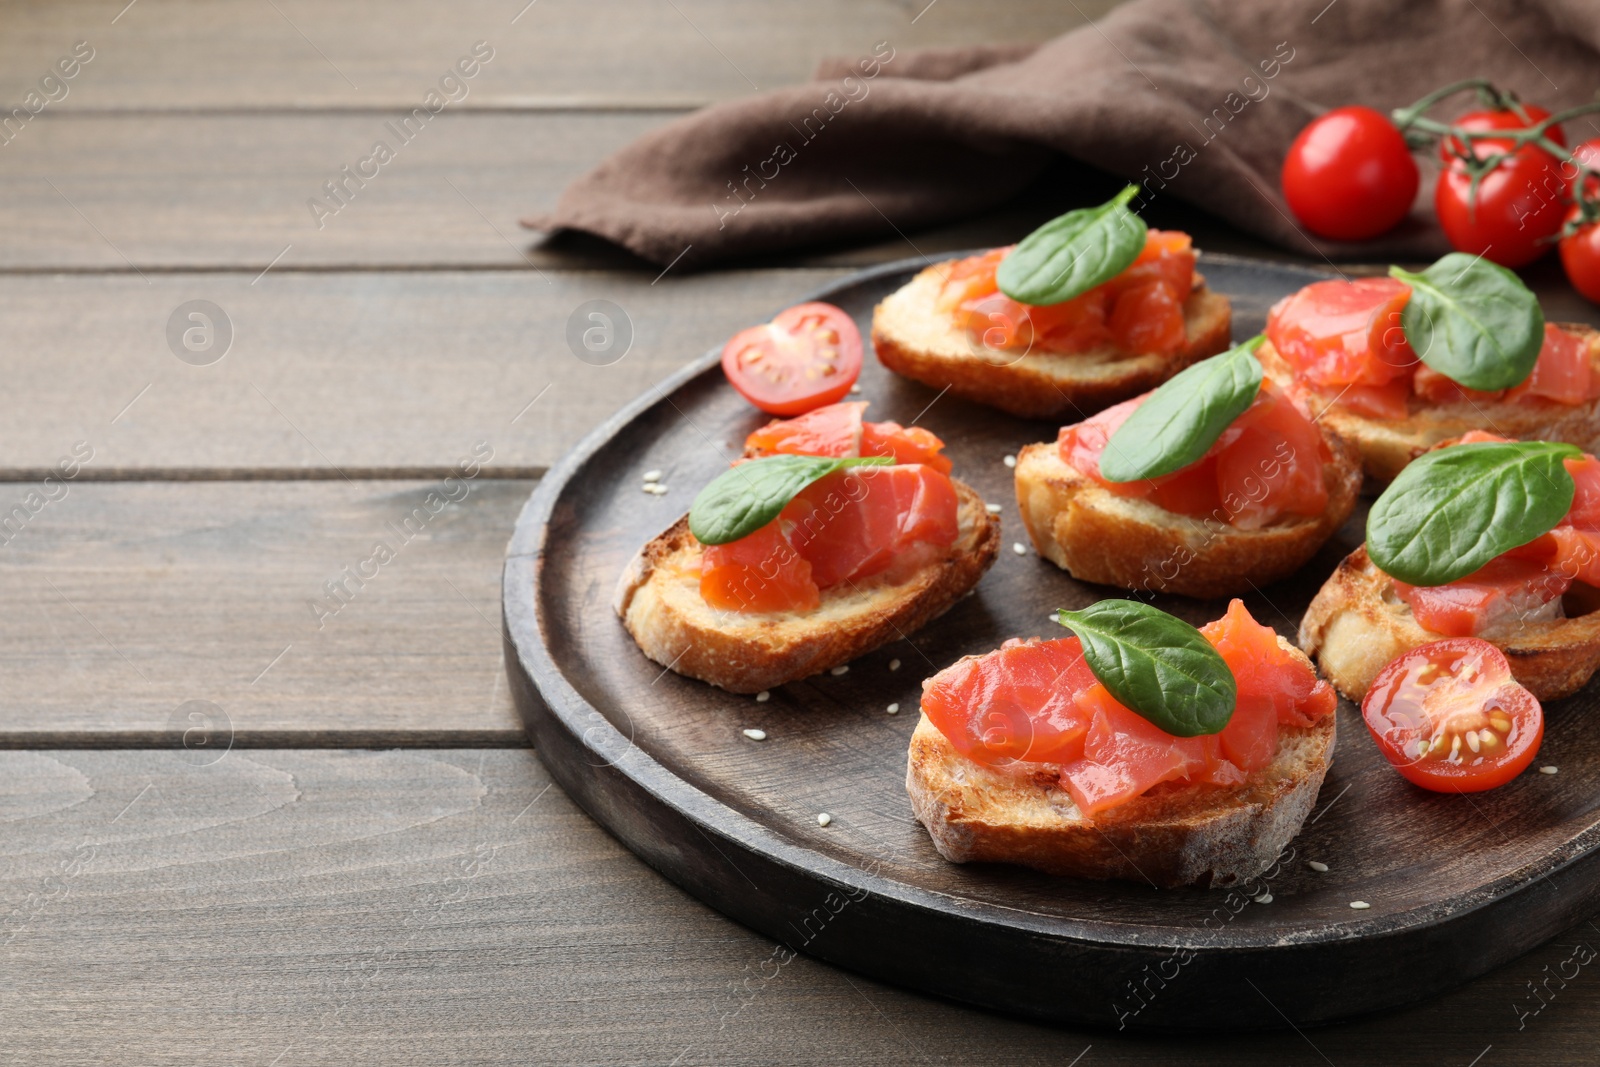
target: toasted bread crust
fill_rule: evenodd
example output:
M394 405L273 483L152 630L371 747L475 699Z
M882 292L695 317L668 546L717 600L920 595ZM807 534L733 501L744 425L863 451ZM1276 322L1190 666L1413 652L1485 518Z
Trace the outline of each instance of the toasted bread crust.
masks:
M975 350L972 341L935 306L949 263L930 265L878 305L874 313L871 340L881 362L894 372L1025 418L1080 418L1153 388L1193 362L1225 350L1230 344L1231 306L1226 297L1208 290L1199 276L1184 306L1188 344L1178 355L1131 354L1114 348L1071 355Z
M1240 530L1219 520L1198 519L1169 512L1151 502L1114 495L1064 461L1055 442L1029 444L1019 454L1015 477L1020 515L1038 552L1080 580L1135 590L1168 592L1203 598L1229 596L1284 578L1304 565L1351 514L1361 487L1360 457L1355 446L1318 423L1333 458L1323 467L1330 500L1324 514L1254 530Z
M1391 580L1370 560L1364 545L1343 560L1312 601L1300 626L1299 642L1304 652L1315 658L1324 675L1348 698L1359 703L1382 668L1412 648L1444 638L1419 626L1407 605L1394 594ZM1570 619L1522 622L1510 639L1485 638L1505 652L1515 678L1542 701L1568 696L1583 686L1600 666L1600 616L1599 612Z
M1188 885L1223 887L1247 882L1270 867L1299 830L1314 803L1331 760L1336 736L1336 715L1327 715L1309 728L1280 727L1280 746L1274 760L1234 788L1165 783L1129 802L1086 819L1049 765L1009 772L984 766L962 756L924 715L911 738L906 784L917 819L926 827L940 855L953 862L999 862L1019 864L1052 874L1093 879L1126 879L1170 887Z
M1431 403L1412 396L1409 416L1403 420L1379 419L1359 414L1336 402L1339 390L1300 390L1313 414L1325 425L1358 445L1368 477L1376 483L1388 483L1415 458L1441 442L1475 429L1523 440L1564 441L1592 452L1600 448L1600 401L1571 405L1536 397L1525 397L1515 401ZM1293 371L1269 341L1262 344L1256 353L1268 377L1285 389L1293 385ZM1562 328L1585 337L1593 372L1600 375L1600 332L1585 324L1561 323Z
M621 576L614 605L630 634L649 658L678 672L736 693L753 693L824 671L911 633L944 612L974 586L998 556L1001 526L973 489L953 479L959 503L959 535L946 558L921 568L903 581L891 584L882 577L823 590L821 607L809 613L744 613L713 610L700 596L697 567L702 547L688 530L687 515L643 547Z

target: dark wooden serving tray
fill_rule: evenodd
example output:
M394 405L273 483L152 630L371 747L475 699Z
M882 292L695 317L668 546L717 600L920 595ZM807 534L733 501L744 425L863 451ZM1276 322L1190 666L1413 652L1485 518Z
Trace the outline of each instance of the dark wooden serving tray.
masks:
M1009 637L1062 634L1046 613L1121 593L1079 583L1033 553L1014 554L1021 531L1006 455L1057 430L954 399L888 373L869 356L861 381L872 419L916 420L945 439L957 474L1003 508L1003 555L974 594L919 633L860 658L841 677L828 674L783 686L762 703L666 672L639 653L610 606L617 575L639 546L675 520L763 418L732 392L711 353L592 433L544 479L522 513L508 551L502 588L510 683L533 742L552 775L592 816L647 862L708 904L779 942L772 957L729 979L749 999L799 950L890 982L1028 1017L1133 1028L1200 1029L1298 1027L1411 1002L1468 980L1544 941L1600 906L1599 742L1592 689L1551 707L1540 764L1560 765L1554 777L1532 772L1488 795L1448 797L1413 789L1382 761L1352 705L1341 703L1337 755L1312 816L1276 870L1247 890L1157 890L1147 885L1050 878L1017 868L945 863L913 818L903 783L922 679L964 654L989 650ZM1304 269L1209 256L1201 264L1210 285L1233 299L1235 338L1258 332L1271 302L1322 275ZM1364 508L1300 575L1244 598L1253 614L1291 637L1310 598L1338 560L1362 540ZM864 272L813 295L850 311L866 335L873 306L925 264L912 260ZM1226 604L1171 597L1156 602L1197 625L1220 614ZM642 472L664 470L665 497L640 492ZM767 731L763 743L742 736L750 726Z

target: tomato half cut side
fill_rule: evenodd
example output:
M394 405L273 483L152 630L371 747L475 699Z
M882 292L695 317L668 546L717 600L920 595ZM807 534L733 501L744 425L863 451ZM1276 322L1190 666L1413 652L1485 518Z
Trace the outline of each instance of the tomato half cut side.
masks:
M1532 762L1542 741L1544 722L1540 701L1513 679L1505 655L1492 644L1476 638L1452 638L1418 646L1387 665L1378 675L1362 704L1362 715L1383 756L1410 782L1436 792L1463 793L1493 789L1513 779Z
M733 387L757 408L774 415L795 416L842 399L857 380L862 364L862 339L854 320L840 308L821 302L808 302L785 310L768 323L742 330L727 342L722 353L722 368Z

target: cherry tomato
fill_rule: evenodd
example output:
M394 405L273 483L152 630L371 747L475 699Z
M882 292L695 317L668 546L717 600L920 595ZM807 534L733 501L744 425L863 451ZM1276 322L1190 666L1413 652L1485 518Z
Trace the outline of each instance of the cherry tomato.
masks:
M1314 234L1338 240L1360 240L1380 235L1396 226L1409 212L1419 186L1419 172L1402 135L1384 114L1368 107L1348 106L1332 110L1308 124L1294 140L1285 159L1281 179L1284 195L1292 211Z
M1523 104L1521 113L1513 109L1488 110L1471 112L1456 119L1453 124L1472 132L1510 129L1520 129L1533 126L1549 117L1550 111L1535 105ZM1447 163L1463 152L1463 143L1459 138L1447 137L1440 140L1439 151L1440 159ZM1504 150L1509 147L1509 142L1492 139L1475 141L1476 154L1481 158L1496 150ZM1546 136L1557 144L1566 145L1565 136L1559 124L1547 127Z
M1514 269L1532 262L1553 248L1566 211L1566 186L1560 163L1541 149L1526 146L1504 160L1480 180L1474 197L1471 187L1471 176L1463 161L1457 159L1441 171L1435 193L1435 209L1442 227L1454 248Z
M1511 780L1533 761L1543 736L1543 712L1537 698L1513 679L1505 655L1492 644L1476 638L1451 638L1419 646L1388 664L1378 675L1362 703L1362 715L1382 754L1403 776L1420 787L1439 792L1473 792L1494 788Z
M842 310L827 303L809 302L782 311L772 322L743 330L728 341L722 353L722 367L731 384L751 403L767 413L783 416L797 415L840 400L857 380L862 364L862 338L852 318Z
M1566 275L1573 286L1589 300L1600 303L1600 223L1589 223L1581 226L1572 234L1561 238L1559 245L1560 256ZM1568 221L1577 220L1581 215L1580 209L1574 205L1567 216Z

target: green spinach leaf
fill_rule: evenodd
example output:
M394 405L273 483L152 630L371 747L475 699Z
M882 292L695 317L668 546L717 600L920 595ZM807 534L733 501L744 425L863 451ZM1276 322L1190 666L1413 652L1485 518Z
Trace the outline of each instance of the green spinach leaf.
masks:
M1391 266L1389 274L1412 287L1412 294L1401 314L1401 326L1410 345L1424 363L1462 385L1475 390L1494 391L1518 385L1530 375L1543 344L1545 322L1537 299L1513 272L1488 260L1463 253L1450 253L1419 274Z
M1251 406L1259 392L1263 376L1262 366L1252 353L1265 338L1259 334L1228 351L1193 365L1163 384L1128 417L1111 436L1100 458L1100 473L1111 482L1127 482L1167 475L1200 460L1215 443L1224 430Z
M702 544L711 545L728 543L749 535L772 521L799 492L822 477L848 467L867 465L894 465L894 458L882 456L832 458L797 455L776 455L757 459L731 467L711 481L695 498L689 512L689 530Z
M1092 672L1117 700L1171 735L1187 737L1219 733L1230 721L1237 699L1237 684L1233 673L1216 649L1192 626L1163 611L1137 601L1109 599L1079 611L1058 611L1058 622L1072 629L1082 641L1085 659Z
M1029 305L1047 305L1065 302L1118 275L1133 263L1145 246L1147 227L1126 205L1138 193L1137 185L1129 185L1107 203L1091 208L1077 209L1051 220L1022 240L1001 262L996 273L999 290L1012 299Z
M1373 504L1367 524L1367 550L1372 561L1387 575L1418 587L1442 585L1471 574L1496 557L1549 531L1569 512L1575 493L1575 483L1561 460L1582 455L1574 445L1546 442L1485 443L1458 445L1430 452L1410 463Z

